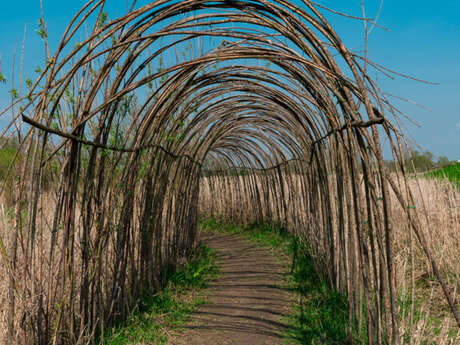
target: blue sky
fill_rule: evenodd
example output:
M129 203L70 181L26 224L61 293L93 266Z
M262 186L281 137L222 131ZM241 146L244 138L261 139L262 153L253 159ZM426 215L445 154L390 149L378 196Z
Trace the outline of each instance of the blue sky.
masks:
M420 124L420 128L404 121L411 135L422 149L428 149L437 156L445 155L451 159L460 159L460 21L458 17L460 10L460 1L446 0L438 2L425 0L384 0L378 24L390 29L389 32L375 28L369 36L369 58L378 63L402 73L441 84L434 86L400 78L391 80L381 75L377 76L380 86L387 93L406 98L431 110L427 111L409 103L394 98L390 98L395 105ZM0 1L0 48L2 73L11 81L11 67L16 46L16 67L18 66L24 26L27 22L27 30L24 61L24 78L29 77L33 79L35 66L44 64L43 47L35 31L40 13L40 0L21 0L17 1ZM60 38L66 25L73 15L86 1L43 0L52 51ZM363 46L363 23L328 14L329 20L349 48L361 50ZM321 5L361 17L361 0L317 0ZM106 9L112 19L126 12L126 0L107 0ZM376 16L381 0L366 0L365 4L368 18ZM10 83L6 85L0 84L0 108L7 104L11 87ZM149 1L143 0L138 3L143 5Z

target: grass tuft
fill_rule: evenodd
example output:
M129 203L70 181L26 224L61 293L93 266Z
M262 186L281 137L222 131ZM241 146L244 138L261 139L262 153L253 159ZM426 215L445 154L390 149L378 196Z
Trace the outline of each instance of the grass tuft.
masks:
M200 245L195 258L181 269L172 274L168 278L168 284L164 290L154 294L147 294L143 300L139 302L139 306L121 326L110 329L98 343L102 345L153 344L157 345L166 344L168 339L166 329L170 330L182 326L189 319L190 315L197 307L205 302L200 290L204 289L210 280L216 277L218 273L215 251L204 245Z

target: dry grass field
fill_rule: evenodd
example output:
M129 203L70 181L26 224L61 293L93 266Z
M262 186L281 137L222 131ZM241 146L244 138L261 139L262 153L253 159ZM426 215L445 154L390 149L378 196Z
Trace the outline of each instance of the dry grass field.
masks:
M459 344L460 335L446 302L441 287L433 275L431 267L412 230L409 225L408 216L414 217L422 230L442 274L460 307L460 300L457 296L460 288L460 190L447 180L419 178L407 180L407 188L413 192L413 204L408 202L409 212L404 211L393 192L391 193L394 240L393 263L396 268L395 280L398 294L400 322L401 343L413 345L428 344ZM305 210L306 201L302 199L300 178L284 178L287 212L282 212L282 198L279 191L270 191L263 202L257 208L250 204L251 200L242 191L243 180L250 177L222 177L220 182L212 184L205 177L202 181L200 195L200 214L205 215L212 215L227 221L245 223L268 221L274 214L280 223L294 233L301 234L309 225ZM402 191L406 187L403 180L394 175L392 178ZM266 184L263 177L258 176L256 181L261 190Z
M42 302L44 308L48 308L53 316L58 316L62 313L60 304L52 305L52 301L61 293L63 302L67 302L77 311L80 307L80 291L78 284L82 278L82 234L83 214L78 206L75 215L75 232L73 238L72 266L73 266L72 280L64 280L58 267L62 266L65 240L62 235L62 231L53 236L52 225L58 203L55 191L51 190L39 196L35 234L36 240L34 246L28 237L22 234L27 232L27 215L25 209L21 220L14 218L14 208L3 198L0 204L0 344L8 344L11 340L8 335L8 307L10 299L9 291L13 291L15 298L15 317L14 322L15 338L25 344L32 344L33 340L26 337L36 334L37 329L26 320L41 312L37 310ZM100 276L103 280L101 295L105 298L109 295L117 273L112 269L117 256L116 239L115 235L107 240L102 253L92 252L93 259L100 261ZM162 214L160 229L184 229L175 219L168 218L171 212L178 204L174 189L174 184L170 184L167 190L169 197L159 210ZM161 258L168 257L176 231L165 232L159 231L162 242L169 245L158 251ZM143 201L141 192L136 191L133 205L134 227L138 227L142 216L139 206ZM18 250L14 259L9 256L12 245L13 237L18 221L21 221L22 233L18 236ZM133 261L138 262L141 249L141 237L133 233L133 240L138 244L132 253ZM98 233L97 224L92 224L89 241L94 249ZM10 283L10 266L15 263L15 284L12 290ZM152 275L160 271L165 263L157 259L152 269ZM154 291L162 288L163 281L155 281L150 288ZM186 259L178 255L173 258L182 266ZM81 336L79 344L89 344L91 339ZM104 202L116 197L111 189ZM107 224L120 214L116 213L111 217L107 217ZM127 289L134 289L134 285L128 285ZM70 322L61 318L61 322ZM152 250L157 254L155 246ZM130 272L136 272L131 267ZM162 277L159 273L158 280Z
M395 231L395 259L398 274L396 281L401 300L401 328L403 334L411 335L408 339L408 344L458 344L460 340L460 334L446 305L442 290L433 277L432 271L422 251L416 242L415 236L406 225L407 215L395 202L393 208ZM425 235L428 244L457 302L460 307L460 299L458 295L460 288L460 190L447 180L438 180L421 178L408 181L414 194L414 206L418 211L418 220ZM413 302L411 307L408 302L411 298Z
M460 333L456 328L455 323L447 306L441 288L433 276L430 266L407 221L408 214L402 208L392 193L392 208L394 236L394 262L397 274L395 278L398 293L399 305L401 339L403 344L417 345L424 344L457 344L460 340ZM419 178L408 180L408 186L413 193L414 203L410 208L418 211L416 220L423 231L430 249L459 306L460 274L460 190L447 180ZM247 176L225 177L219 191L210 189L206 178L202 178L199 204L200 214L216 216L229 221L236 221L245 224L267 220L270 216L276 218L281 197L274 192L267 193L266 202L258 206L258 211L254 209L239 187ZM16 292L16 301L17 315L30 314L35 297L33 293L48 293L53 290L49 284L58 281L57 272L51 268L59 263L49 261L49 251L52 234L50 228L56 203L53 193L42 194L38 212L41 226L39 244L35 249L33 257L27 258L21 255L24 251L19 250L16 265L24 268L17 270L27 276L31 266L41 270L36 276L36 287L30 287L22 295ZM0 266L0 310L0 343L6 343L8 293L9 289L7 247L15 222L12 211L3 200L0 209L0 230L2 262ZM280 219L293 232L302 233L302 227L309 223L306 213L301 211L306 201L302 200L300 180L295 178L285 178L285 189L294 188L293 192L286 194L287 217ZM109 262L113 256L113 247L109 245L106 255ZM16 319L14 328L21 329L21 319ZM394 176L395 182L403 189L403 181ZM79 267L80 254L75 255L75 267ZM259 177L258 185L262 188L264 184L263 178ZM20 247L28 246L28 242L20 242ZM22 283L24 277L17 276L16 280ZM42 291L38 289L48 286L50 290ZM111 274L106 272L109 283Z

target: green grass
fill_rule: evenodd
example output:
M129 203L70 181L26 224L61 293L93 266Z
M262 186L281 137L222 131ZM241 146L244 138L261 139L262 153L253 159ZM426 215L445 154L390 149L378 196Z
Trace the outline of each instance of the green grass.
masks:
M0 152L0 179L3 180L7 177L8 171L9 170L17 151L17 148L15 144L9 143L5 144L1 142L1 138L0 140L0 147L1 145Z
M170 330L182 326L189 318L191 313L201 304L205 302L200 290L206 287L209 280L217 276L218 272L215 253L209 248L203 245L199 249L196 258L169 277L167 287L158 293L148 295L139 303L138 307L122 325L107 331L98 344L102 345L149 344L161 345L167 342L166 328Z
M295 306L295 310L287 319L290 328L285 334L287 343L314 345L318 344L326 345L351 343L347 331L349 326L347 301L345 297L329 288L325 281L321 279L314 269L312 259L306 247L302 246L287 232L278 226L273 226L269 224L251 225L243 228L233 224L226 224L214 219L208 219L200 222L200 227L206 231L240 234L249 240L263 246L270 247L289 257L291 262L291 271L286 282L299 298L299 303ZM353 344L364 344L355 333Z
M460 188L460 163L453 163L441 168L427 173L423 176L430 178L447 179L453 183L455 185Z

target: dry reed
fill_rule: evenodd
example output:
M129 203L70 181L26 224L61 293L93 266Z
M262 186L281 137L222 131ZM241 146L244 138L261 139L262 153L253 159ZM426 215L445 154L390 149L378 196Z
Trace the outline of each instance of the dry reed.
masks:
M456 344L460 339L460 335L442 290L433 274L432 269L408 222L408 213L402 207L395 194L391 192L392 218L394 237L394 255L396 289L398 293L400 325L400 343L405 344ZM285 192L283 198L280 186L274 186L272 190L268 189L268 197L258 202L240 186L248 183L251 178L255 180L254 186L262 193L267 183L271 183L265 175L247 176L203 177L201 181L199 211L202 216L213 216L226 221L244 224L264 222L276 222L295 234L305 235L307 241L313 242L313 248L321 244L322 238L317 235L310 237L311 218L307 209L307 196L302 193L301 176L294 174L289 178L284 176L283 183ZM420 178L406 180L407 185L413 192L413 205L409 205L411 210L419 209L420 224L430 249L443 275L454 295L460 290L460 267L458 263L460 259L460 191L448 181ZM339 213L337 202L332 202L334 232L338 234L339 220L333 215ZM324 263L318 266L318 272L326 272L325 278L330 279L330 271L325 270ZM405 182L395 174L391 176L403 189ZM316 248L313 254L317 256L317 261L321 263L322 256ZM280 212L285 206L287 213ZM457 298L457 308L460 303Z

